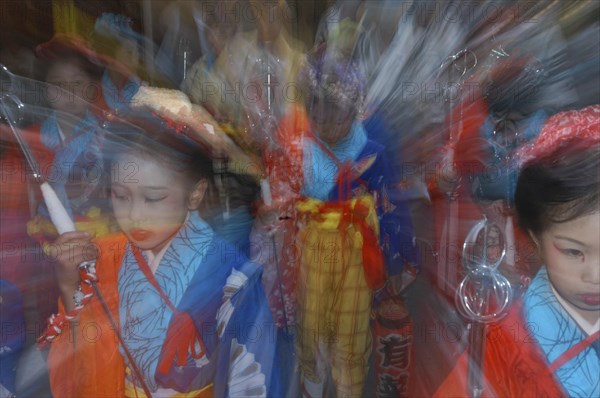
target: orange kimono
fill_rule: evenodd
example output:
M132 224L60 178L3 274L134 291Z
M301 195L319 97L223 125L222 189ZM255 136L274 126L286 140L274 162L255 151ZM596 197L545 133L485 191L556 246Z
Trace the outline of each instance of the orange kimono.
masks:
M61 335L52 342L48 361L51 388L55 397L124 397L125 365L118 348L118 338L99 300L92 299L81 313L76 328L68 323ZM118 273L127 243L126 237L122 233L104 238L96 243L101 254L96 264L99 288L107 305L111 310L113 318L119 328ZM59 310L64 313L64 306L59 301Z

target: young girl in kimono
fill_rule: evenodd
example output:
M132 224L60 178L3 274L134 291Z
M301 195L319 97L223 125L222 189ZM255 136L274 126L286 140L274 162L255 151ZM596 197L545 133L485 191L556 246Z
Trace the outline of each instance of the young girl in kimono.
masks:
M45 337L52 341L49 359L51 385L54 396L135 397L153 396L182 397L266 396L277 395L270 387L275 338L272 320L260 282L262 267L248 261L237 251L216 235L200 214L206 200L208 187L212 182L211 162L195 143L162 119L153 116L142 119L129 118L130 123L114 124L107 129L111 137L109 146L110 196L115 219L121 230L118 234L90 242L90 235L80 232L64 233L56 244L57 272L61 290L59 313L49 321L55 326L67 315L75 317L59 325L60 335L51 324ZM82 309L71 311L82 303L74 295L81 283L78 264L89 258L96 258L97 290Z
M504 319L488 327L482 376L485 396L552 397L564 396L577 397L599 396L600 390L600 240L600 136L597 129L600 124L600 106L596 105L577 111L570 111L558 114L549 119L536 141L520 150L520 157L524 163L517 183L515 201L520 224L529 234L536 245L543 264L522 298L513 307ZM466 396L468 357L464 354L459 360L456 367L437 392L439 396Z

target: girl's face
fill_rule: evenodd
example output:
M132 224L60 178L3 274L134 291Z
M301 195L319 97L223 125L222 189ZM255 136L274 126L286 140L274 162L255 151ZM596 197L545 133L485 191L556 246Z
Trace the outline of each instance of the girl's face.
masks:
M130 241L143 250L151 250L155 255L166 245L177 232L186 219L188 211L196 208L199 203L192 205L189 199L189 182L182 173L169 168L147 156L131 154L123 154L118 156L112 166L111 195L112 206L117 222Z
M46 76L46 81L49 85L47 89L47 98L50 105L55 110L72 114L76 116L83 117L89 106L89 101L94 99L97 94L98 87L92 78L82 67L77 60L66 59L53 61Z
M545 231L537 241L551 281L557 292L568 302L575 307L579 314L589 321L594 323L600 316L600 211L568 222L553 224L549 229Z
M343 106L337 101L317 96L313 96L308 105L310 122L313 129L317 136L331 147L334 146L349 133L356 116L355 111L348 106Z

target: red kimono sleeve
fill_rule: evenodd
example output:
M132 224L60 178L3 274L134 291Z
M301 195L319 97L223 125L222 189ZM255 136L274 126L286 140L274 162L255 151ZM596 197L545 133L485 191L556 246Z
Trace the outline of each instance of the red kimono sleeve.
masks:
M521 303L516 303L507 317L497 324L490 325L486 337L486 343L484 361L484 389L483 397L564 397L568 396L549 370L544 357L537 343L530 334L521 316ZM454 368L436 392L435 397L467 397L471 396L467 386L469 357L466 351L459 358Z

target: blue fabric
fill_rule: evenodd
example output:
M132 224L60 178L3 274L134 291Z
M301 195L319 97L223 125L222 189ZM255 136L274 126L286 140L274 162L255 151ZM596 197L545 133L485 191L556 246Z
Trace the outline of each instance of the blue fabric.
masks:
M542 349L549 364L553 362L567 350L587 337L586 333L580 328L558 301L551 287L546 268L542 267L525 293L523 311L531 334ZM591 345L556 371L554 374L571 397L589 397L600 396L600 350Z
M377 194L377 210L380 226L380 243L386 258L387 270L389 275L396 275L401 273L405 263L409 263L418 269L420 265L420 256L416 244L412 219L409 208L404 201L398 200L398 195L394 194L394 178L390 163L385 156L384 147L372 141L368 141L363 150L357 157L355 164L374 158L372 165L361 173L360 179L367 184L366 190ZM351 185L354 195L359 195L365 189L360 181L354 180ZM334 189L330 193L328 200L334 201L338 199L338 190Z
M284 373L283 368L292 364L291 357L288 363L276 363L277 328L272 319L270 310L261 284L262 270L256 263L246 262L238 269L248 277L248 282L230 299L234 312L225 329L220 339L221 348L218 359L219 365L215 381L214 396L235 397L252 395L252 385L260 385L261 373L265 379L264 383L267 388L265 396L272 397L283 396L285 380L281 377ZM233 368L231 359L240 349L248 352L243 356L247 360L253 359L254 363ZM253 374L254 382L247 383L245 387L240 386L238 381L246 378L245 374ZM259 369L253 370L256 365ZM242 361L240 357L236 361Z
M398 131L389 126L388 120L382 113L375 112L363 123L369 139L383 146L383 151L387 159L390 163L390 169L397 171L390 176L391 181L399 184L402 180L402 172L403 166L401 154L401 131Z
M122 111L128 108L133 98L138 91L141 85L137 79L131 79L127 81L123 88L119 90L109 76L107 72L104 72L101 81L104 99L106 103L112 110L117 112Z
M102 158L98 144L98 121L90 112L74 126L70 132L63 132L66 137L66 143L62 142L57 121L56 111L50 117L43 122L40 129L41 143L55 154L47 179L72 217L75 210L85 205L90 198L89 194L92 189L100 183L100 173L103 169ZM81 185L77 191L77 195L70 195L66 186L74 183ZM48 217L48 212L43 204L39 210L42 215ZM95 174L88 176L87 171Z
M281 366L292 366L288 363L282 365L275 362L276 348L276 330L261 283L262 269L258 264L248 262L235 248L225 241L216 236L210 244L206 258L202 265L205 271L196 274L177 309L190 313L197 328L200 332L208 353L209 364L199 365L189 361L187 366L182 369L173 367L168 375L157 374L156 378L162 385L182 391L201 388L210 382L214 382L213 395L221 397L238 396L243 394L231 395L230 388L241 380L253 381L266 388L266 396L270 397L283 396L285 380L280 376L284 373ZM223 292L228 277L234 272L242 273L247 279L246 283L230 298L229 303L232 314L222 331L215 315L223 306ZM248 377L248 373L233 375L233 364L231 358L241 348L248 353L255 371L254 377Z
M0 384L10 392L15 393L15 388L16 368L20 353L24 343L25 329L24 331L23 303L21 295L18 289L13 285L3 279L0 279L0 328L1 332L0 337Z
M338 171L338 167L335 161L322 149L320 145L312 140L305 140L304 153L310 155L304 157L303 162L304 179L305 183L301 194L321 200L326 200L331 190L336 186ZM355 160L359 154L364 148L367 142L367 135L360 121L356 121L352 126L350 132L336 144L335 148L329 148L336 157L339 163ZM324 142L322 145L327 146Z
M248 207L246 206L241 206L230 211L229 218L223 219L221 214L215 218L213 223L215 231L218 235L237 248L246 256L249 256L250 248L250 235L254 219Z
M387 271L390 276L400 274L406 262L418 268L420 264L420 256L416 244L412 219L409 209L405 202L399 200L399 196L394 188L397 182L390 163L385 154L385 147L367 138L364 128L358 128L356 122L353 131L339 151L333 150L333 154L344 156L338 160L352 160L355 168L359 169L361 181L355 180L351 183L351 196L359 196L365 192L376 193L378 201L377 209L380 226L380 243L386 258ZM336 185L338 172L337 165L317 144L310 142L303 151L316 150L317 162L309 163L310 156L305 156L303 164L305 175L305 185L302 192L308 196L327 201L339 201L338 190ZM306 172L312 173L307 180ZM366 188L362 183L366 183Z
M206 357L198 361L189 356L185 366L179 367L174 365L166 375L156 372L157 365L164 355L164 340L173 315L141 273L128 247L119 275L120 314L123 336L151 388L170 388L180 391L193 391L214 382L214 396L227 397L232 386L243 384L241 380L247 379L261 386L268 396L281 396L281 379L278 375L279 369L274 367L276 329L261 285L262 267L249 261L233 246L216 235L198 215L192 215L174 239L160 263L155 275L158 282L180 312L187 312L193 320L207 351ZM235 365L230 358L241 350L245 350L256 371L253 379L241 374L234 378ZM229 279L233 274L243 275L246 281L228 300L224 300L226 287L230 287ZM224 307L232 311L223 326L219 324L219 315Z
M149 282L139 267L129 246L119 271L119 294L121 331L124 340L149 386L154 391L157 387L154 377L160 352L173 314L158 292ZM155 277L160 287L176 307L205 256L213 235L212 229L194 212L172 241L155 272Z

